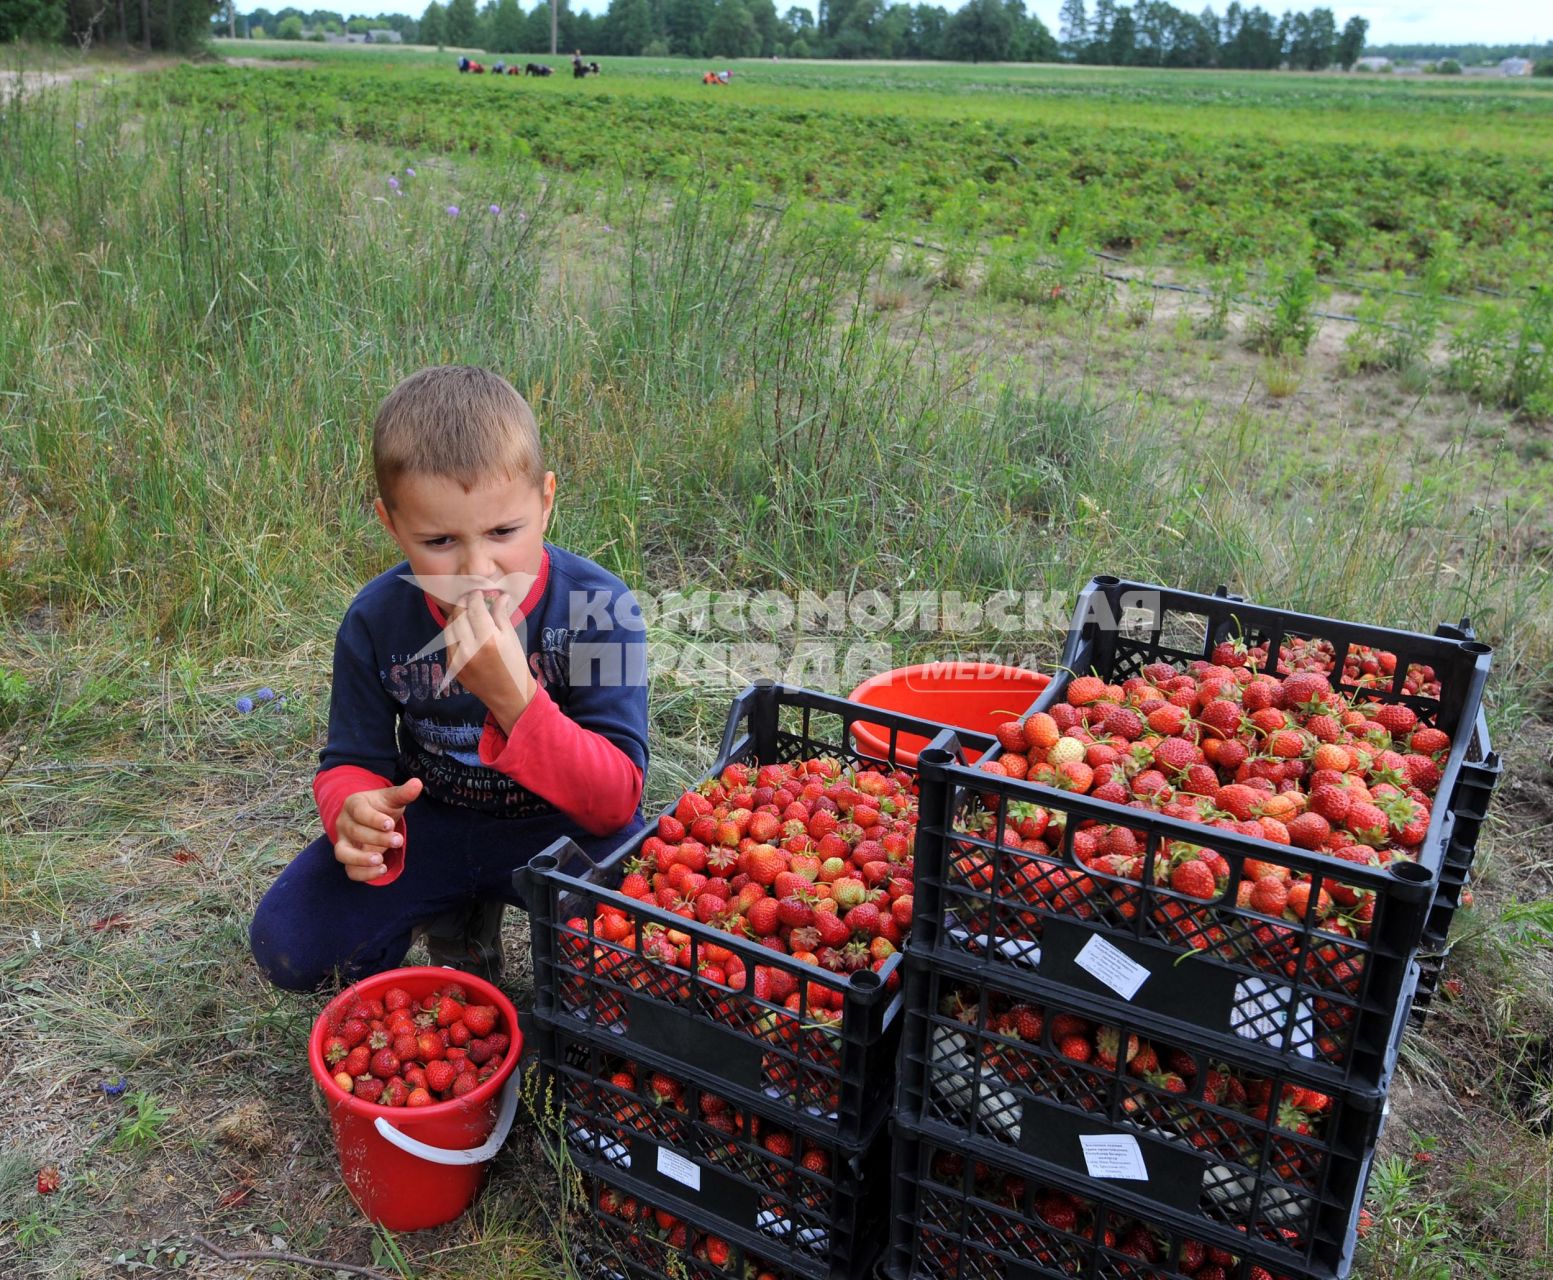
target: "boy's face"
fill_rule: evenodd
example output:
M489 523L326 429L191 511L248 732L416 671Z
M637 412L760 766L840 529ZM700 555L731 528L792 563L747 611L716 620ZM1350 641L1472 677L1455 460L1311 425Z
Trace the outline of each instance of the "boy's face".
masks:
M401 548L422 587L446 609L469 590L482 589L492 598L504 588L515 605L523 599L540 569L545 531L554 505L555 475L547 471L540 486L522 477L500 478L467 491L454 479L425 475L402 477L394 487L394 504L390 509L380 497L374 505L379 519Z

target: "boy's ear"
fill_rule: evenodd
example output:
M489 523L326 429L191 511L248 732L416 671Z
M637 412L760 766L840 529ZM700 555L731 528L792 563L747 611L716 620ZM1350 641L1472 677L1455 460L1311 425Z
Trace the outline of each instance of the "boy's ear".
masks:
M391 516L382 498L378 497L374 502L374 510L380 522L390 535L398 538L392 523Z
M555 473L546 471L542 486L543 526L547 528L552 514L556 489L556 480Z

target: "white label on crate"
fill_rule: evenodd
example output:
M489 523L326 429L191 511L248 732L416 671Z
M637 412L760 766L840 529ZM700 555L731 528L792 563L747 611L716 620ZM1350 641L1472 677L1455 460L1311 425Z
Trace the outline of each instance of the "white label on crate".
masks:
M1231 1014L1231 1029L1236 1035L1249 1040L1281 1046L1288 1021L1288 1006L1293 1000L1294 988L1279 984L1270 984L1258 978L1247 978L1237 983L1234 994L1235 1004ZM1291 1039L1291 1047L1294 1054L1308 1059L1315 1058L1316 1027L1309 1004L1300 1001L1297 1007L1295 1031Z
M659 1173L697 1192L701 1189L701 1169L697 1164L664 1147L657 1147L657 1169Z
M1096 934L1091 936L1075 957L1075 963L1127 1000L1131 1000L1151 972L1146 967L1135 962L1123 952Z
M1147 1181L1148 1175L1141 1150L1136 1138L1126 1135L1105 1135L1081 1136L1080 1140L1089 1176L1095 1178L1137 1180Z

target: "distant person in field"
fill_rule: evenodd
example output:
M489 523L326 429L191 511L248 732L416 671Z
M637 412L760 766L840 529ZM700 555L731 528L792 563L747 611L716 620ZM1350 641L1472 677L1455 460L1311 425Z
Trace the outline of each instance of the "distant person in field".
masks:
M574 69L574 78L580 78L586 75L586 71L584 65L580 49L576 49L572 61Z
M448 366L425 369L400 382L379 408L371 431L377 517L406 558L365 585L346 612L335 642L328 734L312 786L323 831L284 869L258 905L249 933L253 955L270 982L295 991L358 978L399 966L416 936L424 936L432 961L494 979L501 967L500 927L504 905L523 906L511 876L560 837L571 837L597 860L645 827L640 806L647 755L646 636L633 595L620 579L588 558L547 542L557 478L545 468L532 409L505 379L481 368Z

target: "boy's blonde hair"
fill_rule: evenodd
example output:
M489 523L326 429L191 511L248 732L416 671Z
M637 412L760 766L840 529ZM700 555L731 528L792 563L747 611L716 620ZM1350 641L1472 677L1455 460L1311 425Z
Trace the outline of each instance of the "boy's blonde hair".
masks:
M374 420L372 434L373 464L379 493L385 504L392 507L393 486L404 475L433 475L455 480L469 490L495 477L522 478L540 486L544 473L537 423L528 403L502 376L475 366L447 365L426 368L402 380L382 403Z

